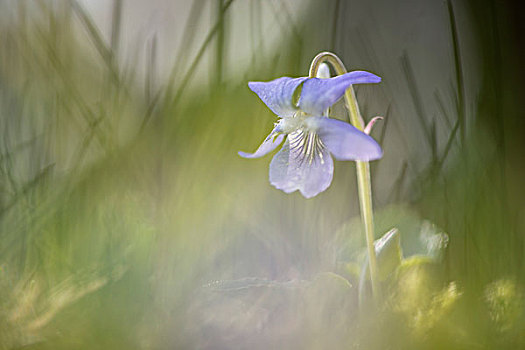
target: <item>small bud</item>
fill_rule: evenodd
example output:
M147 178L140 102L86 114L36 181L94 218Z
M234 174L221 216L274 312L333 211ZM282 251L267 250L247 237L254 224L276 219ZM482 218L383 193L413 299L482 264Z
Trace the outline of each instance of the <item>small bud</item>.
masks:
M316 76L317 78L326 79L331 78L330 71L328 64L324 63L321 63L318 69Z
M365 133L368 135L369 135L375 123L379 120L383 120L384 118L380 116L376 116L368 123L363 131Z

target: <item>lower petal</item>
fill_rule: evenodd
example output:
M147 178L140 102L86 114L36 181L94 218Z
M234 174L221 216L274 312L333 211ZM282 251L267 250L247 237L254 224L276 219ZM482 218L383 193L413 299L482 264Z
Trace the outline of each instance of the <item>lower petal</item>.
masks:
M300 135L300 133L294 133L289 136L281 150L275 155L270 164L270 183L277 188L287 193L289 193L299 190L304 197L309 198L313 197L328 188L332 180L333 174L333 161L327 149L323 147L315 149L313 153L305 153L304 148L294 143ZM296 146L290 146L291 144Z

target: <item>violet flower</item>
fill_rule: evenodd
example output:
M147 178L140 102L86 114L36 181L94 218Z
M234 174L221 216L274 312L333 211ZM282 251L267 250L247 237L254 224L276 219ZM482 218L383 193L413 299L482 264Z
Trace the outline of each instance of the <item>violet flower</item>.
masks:
M286 139L284 145L271 161L269 174L270 184L287 193L299 190L304 197L309 198L315 196L329 187L333 176L333 164L332 155L338 160L351 160L368 161L382 158L382 150L374 139L345 122L324 116L325 111L341 98L347 89L353 84L381 82L381 78L371 73L363 71L354 71L335 77L326 79L302 77L298 78L282 77L269 82L249 82L248 85L275 114L280 117L273 130L254 153L238 152L243 158L258 158L272 151Z

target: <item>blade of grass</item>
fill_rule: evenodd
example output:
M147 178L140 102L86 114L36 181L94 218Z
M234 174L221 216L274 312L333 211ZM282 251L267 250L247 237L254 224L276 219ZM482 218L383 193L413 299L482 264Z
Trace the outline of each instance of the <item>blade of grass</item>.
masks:
M183 93L186 89L186 87L196 70L196 68L200 62L212 40L219 30L220 24L219 22L216 22L209 32L198 51L195 57L190 65L187 70L186 73L180 83L174 97L172 99L167 93L165 97L171 100L168 104L168 110L170 110L177 105ZM228 0L221 9L225 13L234 1L235 0ZM168 92L171 90L168 85Z
M381 133L379 140L379 144L380 144L382 148L384 144L384 140L386 136L386 133L389 122L389 118L391 110L391 103L389 103L385 112Z
M109 46L105 43L99 30L87 12L76 0L72 0L72 9L84 26L95 48L99 53L108 69L113 82L118 86L121 80L115 60L115 54ZM120 25L120 19L118 24Z
M432 163L433 167L437 162L438 160L438 156L437 154L438 150L437 129L435 119L434 117L431 121L430 132L431 138L432 156Z
M284 1L278 1L279 9L273 0L268 3L271 5L270 7L273 11L276 19L282 30L284 33L287 29L288 31L287 24L294 38L296 43L302 44L303 40L302 36L301 36L300 32L294 23L293 19ZM281 13L284 18L281 21Z
M409 90L416 112L420 126L431 150L433 152L435 152L432 142L431 130L425 118L426 118L427 114L423 106L422 100L419 94L414 75L412 67L408 56L406 52L404 52L401 58L401 63L407 82ZM434 153L432 155L432 159L436 159L436 154Z
M72 100L79 109L81 114L88 125L98 125L98 119L82 98L80 92L77 90L76 85L69 75L64 72L63 66L59 58L53 48L48 45L45 34L41 31L38 33L43 41L53 67L58 77L62 79L64 87L67 87L69 95L71 96ZM109 139L101 128L97 128L95 133L102 147L109 147Z
M451 0L447 0L447 10L448 10L453 50L454 62L456 78L457 107L457 116L459 120L460 138L462 146L465 146L466 128L464 94L464 83L462 63L459 47L458 34L453 6Z
M16 194L7 204L0 209L0 219L12 208L32 190L42 181L43 181L55 165L54 163L46 166L33 178L26 183L20 187L20 189Z
M200 0L194 0L191 7L182 36L181 43L177 49L176 53L177 55L172 66L167 83L168 88L172 87L177 76L181 68L185 66L188 58L188 53L191 48L191 44L196 40L194 38L197 31L194 26L198 23L200 17L203 12L204 1Z
M450 129L454 126L451 123L449 115L446 110L445 105L441 96L441 95L438 90L434 90L434 95L444 121L448 129Z
M224 0L217 0L217 21L216 19L218 25L216 39L215 69L213 71L215 74L214 80L214 84L216 87L220 85L223 79L224 52L225 34L225 13L223 10L224 4Z
M408 162L405 160L402 165L401 170L398 176L394 182L392 186L392 190L388 197L388 198L387 202L392 203L400 202L399 201L401 197L401 193L404 181L408 167Z
M441 170L443 165L451 149L454 140L458 131L460 125L460 121L461 120L457 119L453 128L448 138L445 148L441 157L437 163L437 172L438 174Z
M122 14L122 0L114 0L113 4L112 17L112 21L111 38L110 45L112 53L112 57L118 57L119 48L120 42L121 22Z
M153 94L153 90L156 85L157 69L157 37L158 36L154 35L149 42L148 49L149 47L146 63L146 70L145 93L145 98L148 105L152 103Z
M336 0L334 8L333 18L332 23L333 23L332 28L331 40L330 45L330 51L335 52L336 52L336 47L335 49L337 37L337 29L339 24L340 6L341 2L340 0Z

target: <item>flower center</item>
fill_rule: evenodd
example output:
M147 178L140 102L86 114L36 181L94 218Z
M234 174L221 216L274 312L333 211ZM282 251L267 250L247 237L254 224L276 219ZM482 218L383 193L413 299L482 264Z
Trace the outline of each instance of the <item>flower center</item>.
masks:
M301 164L306 162L310 165L315 162L319 162L324 165L324 157L323 153L326 148L318 136L315 132L311 132L306 129L300 129L290 134L288 138L291 151Z
M297 111L292 117L285 117L278 121L279 131L286 134L290 134L298 130L304 129L308 132L312 133L316 133L318 129L318 124L315 119L310 117L312 116L301 111Z

